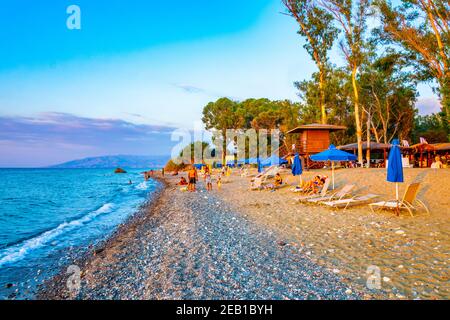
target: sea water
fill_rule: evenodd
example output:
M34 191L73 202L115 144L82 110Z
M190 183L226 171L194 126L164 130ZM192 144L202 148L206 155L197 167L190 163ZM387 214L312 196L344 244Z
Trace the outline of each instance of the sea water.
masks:
M124 174L116 174L110 169L0 169L0 299L22 299L33 298L39 285L54 275L75 258L92 248L95 244L111 235L118 226L139 210L159 184L153 180L145 182L139 170L132 170Z

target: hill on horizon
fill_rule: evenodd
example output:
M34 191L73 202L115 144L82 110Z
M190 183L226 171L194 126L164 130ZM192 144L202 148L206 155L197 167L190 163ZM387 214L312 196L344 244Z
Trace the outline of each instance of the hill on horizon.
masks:
M66 169L75 168L93 168L97 169L108 168L115 168L119 167L135 169L156 168L162 168L170 158L170 156L146 156L124 155L111 155L113 156L108 156L90 157L71 161L51 166L48 168L62 168Z

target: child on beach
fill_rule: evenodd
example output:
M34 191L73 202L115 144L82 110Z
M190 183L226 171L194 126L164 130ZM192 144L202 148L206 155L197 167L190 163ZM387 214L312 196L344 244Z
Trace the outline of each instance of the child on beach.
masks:
M208 171L205 175L205 181L207 189L207 191L212 191L212 182L211 175Z
M217 185L219 192L221 189L222 182L221 179L221 175L218 175L217 178Z

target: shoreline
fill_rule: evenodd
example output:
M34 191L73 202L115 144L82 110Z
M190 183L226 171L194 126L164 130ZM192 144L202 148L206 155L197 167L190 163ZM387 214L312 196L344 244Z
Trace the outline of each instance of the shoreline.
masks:
M193 193L181 192L174 184L175 177L158 177L163 186L151 202L129 223L125 224L93 254L86 254L83 260L74 262L81 268L81 291L74 295L69 293L66 287L68 275L63 272L46 283L38 295L38 299L85 299L89 300L118 299L128 300L143 299L211 299L215 300L240 299L363 299L365 290L349 283L335 274L314 263L304 254L298 251L297 246L290 238L269 229L260 228L222 200L220 195L203 191Z
M42 300L59 300L74 299L75 297L68 293L66 287L66 283L68 279L66 272L67 268L72 265L78 266L82 270L98 255L122 242L121 238L129 236L139 225L144 220L152 215L154 207L156 207L161 199L162 194L168 186L167 180L162 177L157 176L153 176L152 179L158 182L157 188L153 192L149 193L148 197L138 210L117 227L111 235L100 241L94 246L90 248L71 263L65 265L52 277L39 286L35 298ZM83 277L83 270L81 276Z

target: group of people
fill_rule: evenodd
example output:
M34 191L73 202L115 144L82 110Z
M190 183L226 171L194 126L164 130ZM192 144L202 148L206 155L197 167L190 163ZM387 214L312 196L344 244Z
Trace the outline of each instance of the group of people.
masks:
M180 178L178 185L182 186L186 186L186 190L192 192L196 192L196 185L198 181L198 171L196 167L192 165L188 171L187 170L187 175L188 179L187 180L183 177ZM210 169L207 165L202 168L202 172L207 191L212 191L213 187L212 178L212 174ZM228 175L227 176L231 175L231 170L227 171L222 169L221 173L216 177L216 181L218 190L222 189L221 188L222 182L222 176Z

